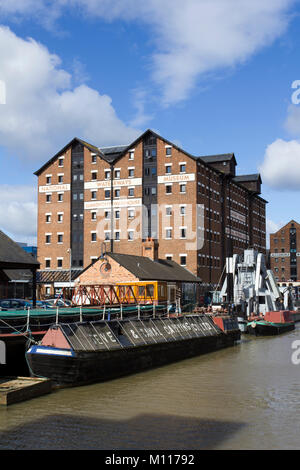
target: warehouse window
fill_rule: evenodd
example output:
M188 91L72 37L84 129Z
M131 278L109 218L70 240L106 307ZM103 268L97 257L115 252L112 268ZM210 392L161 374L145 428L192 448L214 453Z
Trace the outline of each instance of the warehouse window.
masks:
M187 256L186 254L181 254L180 257L180 265L182 266L186 266Z
M172 194L172 185L167 185L165 186L166 190L166 194Z

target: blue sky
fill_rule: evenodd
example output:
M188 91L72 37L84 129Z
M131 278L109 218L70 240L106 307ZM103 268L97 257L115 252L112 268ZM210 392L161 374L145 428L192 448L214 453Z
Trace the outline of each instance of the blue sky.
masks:
M300 44L300 10L298 1L290 0L240 1L232 0L187 0L183 3L178 0L149 0L146 6L135 0L53 0L50 7L46 0L0 0L0 79L6 84L6 104L0 104L0 196L0 228L19 241L34 242L36 227L36 178L32 173L76 135L98 145L127 144L146 129L151 128L193 154L200 155L235 152L239 174L262 172L262 196L269 201L267 208L268 229L273 230L293 219L300 221L299 207L300 169L300 104L292 103L292 83L300 78L299 58Z

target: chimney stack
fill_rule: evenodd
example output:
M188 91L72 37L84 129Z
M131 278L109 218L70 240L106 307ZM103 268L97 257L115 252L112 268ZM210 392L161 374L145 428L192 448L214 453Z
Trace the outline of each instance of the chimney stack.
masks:
M158 242L155 240L151 238L147 238L143 243L142 241L142 256L147 257L148 257L153 260L157 260L158 258Z

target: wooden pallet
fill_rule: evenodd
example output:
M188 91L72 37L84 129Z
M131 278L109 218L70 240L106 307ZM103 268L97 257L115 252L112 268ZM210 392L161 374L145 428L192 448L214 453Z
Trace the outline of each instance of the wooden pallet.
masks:
M51 380L47 379L40 378L24 377L0 377L0 405L4 405L6 406L15 403L23 401L43 395L51 392L52 388Z

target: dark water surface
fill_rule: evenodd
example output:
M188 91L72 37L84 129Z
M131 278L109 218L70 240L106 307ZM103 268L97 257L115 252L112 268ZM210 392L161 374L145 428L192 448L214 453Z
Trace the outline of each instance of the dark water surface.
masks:
M174 449L187 450L210 449L300 449L300 365L292 364L293 341L300 340L300 324L296 330L278 337L262 338L242 337L242 341L237 346L149 371L104 383L56 391L51 394L22 403L0 408L0 449L70 449L141 450L148 449L163 450Z

